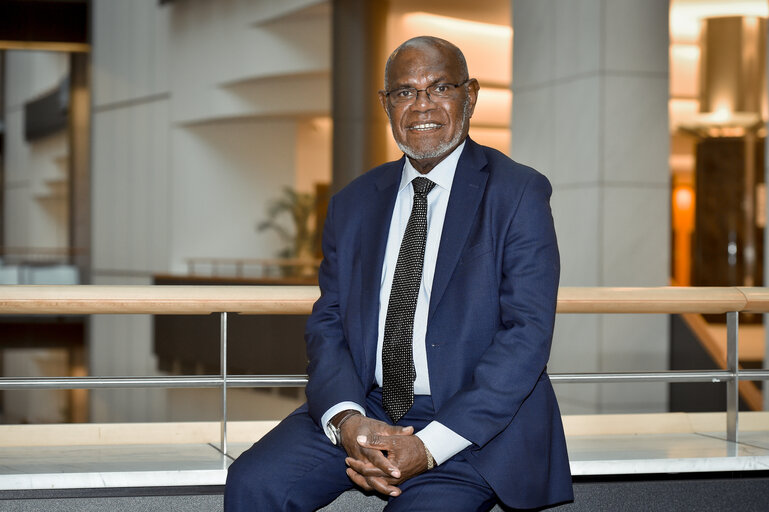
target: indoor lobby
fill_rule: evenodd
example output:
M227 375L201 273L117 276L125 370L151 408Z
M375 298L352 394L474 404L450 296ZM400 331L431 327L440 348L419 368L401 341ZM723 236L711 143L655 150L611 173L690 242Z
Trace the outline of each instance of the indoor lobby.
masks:
M769 335L763 325L769 302L765 281L766 251L769 0L74 0L10 0L0 3L0 510L222 510L227 468L236 457L306 400L305 322L317 297L323 220L332 195L365 171L402 156L377 96L389 53L406 39L429 33L461 47L480 89L468 136L544 174L552 185L551 205L561 262L557 313L548 368L566 431L575 500L552 510L766 510L769 502ZM385 501L350 490L322 511L381 511Z

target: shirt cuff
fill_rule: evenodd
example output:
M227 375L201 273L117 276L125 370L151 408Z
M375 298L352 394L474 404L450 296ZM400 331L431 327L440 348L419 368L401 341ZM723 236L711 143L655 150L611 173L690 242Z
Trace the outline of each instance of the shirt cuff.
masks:
M471 445L472 443L442 424L436 421L432 421L426 427L416 434L422 441L432 455L435 460L436 466L441 464L465 448Z
M361 406L354 402L348 401L344 402L341 402L333 406L325 412L321 419L321 425L328 438L330 439L332 443L336 444L335 438L329 426L330 421L337 413L350 409L359 411L362 415L366 416L365 411Z

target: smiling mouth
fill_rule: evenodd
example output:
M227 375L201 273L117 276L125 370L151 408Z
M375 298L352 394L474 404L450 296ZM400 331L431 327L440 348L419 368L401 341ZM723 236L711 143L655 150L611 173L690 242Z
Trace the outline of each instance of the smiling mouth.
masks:
M427 131L437 129L443 126L443 125L436 123L424 123L420 124L414 125L408 128L411 131L416 131L420 132L423 131Z

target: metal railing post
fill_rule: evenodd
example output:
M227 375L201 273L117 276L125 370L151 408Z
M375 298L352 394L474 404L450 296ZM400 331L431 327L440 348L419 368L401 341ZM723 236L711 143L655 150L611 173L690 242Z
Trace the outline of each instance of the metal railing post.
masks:
M222 407L221 430L221 451L225 456L227 453L227 367L227 313L222 311L220 318L220 355L222 386Z
M738 335L738 312L727 312L727 369L732 377L727 382L727 401L726 405L727 411L727 440L733 442L738 442L738 421L739 399L739 368Z

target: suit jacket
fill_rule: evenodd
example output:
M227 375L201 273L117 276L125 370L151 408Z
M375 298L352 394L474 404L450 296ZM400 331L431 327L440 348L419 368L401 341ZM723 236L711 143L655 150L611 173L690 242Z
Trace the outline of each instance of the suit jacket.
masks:
M426 345L431 391L436 414L435 419L473 443L463 453L505 504L518 508L530 508L572 500L571 477L559 409L546 370L552 337L559 276L559 256L549 203L551 188L547 179L536 171L515 162L496 150L476 144L468 138L458 163L450 195L437 259L429 307ZM331 199L323 232L323 259L319 274L321 294L308 321L306 333L309 381L306 390L309 414L318 422L327 409L343 400L365 404L365 396L374 387L381 273L391 217L404 162L403 158L375 168L354 180Z

